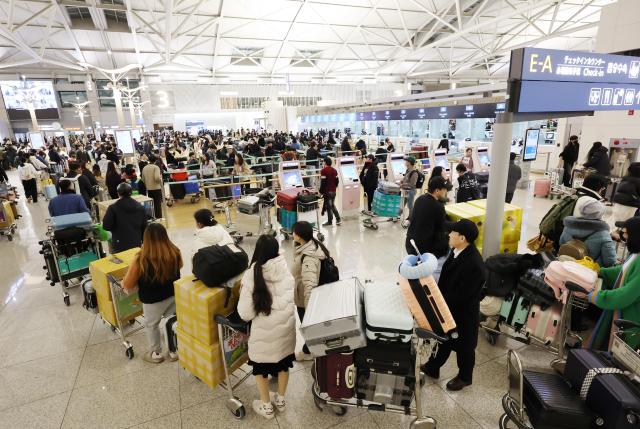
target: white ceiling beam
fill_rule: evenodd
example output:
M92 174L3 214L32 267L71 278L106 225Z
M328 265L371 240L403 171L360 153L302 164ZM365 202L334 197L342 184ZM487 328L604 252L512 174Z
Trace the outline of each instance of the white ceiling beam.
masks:
M140 54L140 50L137 32L136 27L137 29L137 23L132 10L131 4L131 0L125 0L126 11L127 21L132 37L136 56L136 60L139 64L143 64L142 59Z
M27 25L44 14L45 13L49 11L53 8L53 4L49 4L37 12L31 15L26 19L12 28L12 31L16 31ZM12 17L10 20L11 21Z
M183 28L187 21L189 21L193 16L199 9L200 7L206 0L199 0L192 8L189 14L185 17L182 20L176 27L176 29L172 32L172 36L173 38L177 37L178 31L179 29Z
M39 55L41 59L44 58L44 54L48 44L50 35L51 33L51 26L55 14L55 10L51 8L51 11L48 16L48 22L45 33L45 37L40 49Z
M174 0L164 0L165 12L165 50L164 54L165 58L165 63L168 64L171 62L171 55L172 47L171 49L172 41L172 16L174 4Z
M69 38L73 44L76 53L78 57L77 58L79 61L86 62L86 59L75 36L73 33L67 20L69 18L65 14L61 6L57 0L51 0L51 4L54 6L61 17L61 21Z
M520 12L519 16L523 18L529 25L542 35L546 35L547 33L535 24L536 23L524 14ZM507 4L510 7L515 10L518 9L508 0L504 0Z
M461 30L462 28L463 23L462 20L462 13L461 9L460 0L455 0L455 4L457 17L458 23L458 30Z
M280 58L285 45L287 42L293 27L296 23L297 18L305 5L307 0L302 0L299 7L287 30L285 36L282 41L278 50L278 53L274 62L272 66L271 73L274 73L278 62Z
M215 37L214 44L212 59L211 67L211 71L212 75L215 75L216 69L216 62L218 55L220 41L220 35L222 31L222 27L224 22L224 0L220 0L219 4L218 13L220 20L217 22L216 27Z
M412 40L407 28L403 13L400 7L399 1L395 0L396 7L398 15L399 15L403 30L408 43L410 50L414 48Z

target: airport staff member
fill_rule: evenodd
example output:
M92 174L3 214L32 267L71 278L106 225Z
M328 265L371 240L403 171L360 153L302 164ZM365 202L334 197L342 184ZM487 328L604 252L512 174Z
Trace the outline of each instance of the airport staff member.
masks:
M60 194L52 199L49 203L48 208L51 217L87 212L85 213L90 213L82 196L76 193L72 186L71 181L62 178L59 182Z
M467 219L461 219L450 227L451 231L449 235L449 245L452 249L443 266L438 285L455 321L457 326L458 338L447 341L439 345L437 352L422 368L423 372L428 376L437 379L440 374L440 369L447 361L452 351L456 351L458 374L445 385L448 390L457 391L472 384L472 377L475 364L475 349L477 345L479 321L479 307L481 291L484 284L485 271L483 259L474 243L479 233L475 223Z
M147 225L146 215L143 206L138 202L131 198L132 190L131 186L127 183L120 183L117 188L119 198L116 202L109 206L103 219L103 228L112 233L112 253L117 253L141 246L143 235Z

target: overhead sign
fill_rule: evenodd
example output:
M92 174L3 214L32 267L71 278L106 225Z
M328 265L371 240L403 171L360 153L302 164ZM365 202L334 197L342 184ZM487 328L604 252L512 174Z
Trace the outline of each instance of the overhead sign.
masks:
M524 48L512 51L510 73L509 80L535 80L577 82L612 83L623 83L640 84L640 58L628 56L571 51L531 48Z
M548 112L573 112L640 109L640 84L635 85L627 84L602 84L586 82L559 82L537 81L521 81L516 86L520 88L515 97L514 110L521 113Z

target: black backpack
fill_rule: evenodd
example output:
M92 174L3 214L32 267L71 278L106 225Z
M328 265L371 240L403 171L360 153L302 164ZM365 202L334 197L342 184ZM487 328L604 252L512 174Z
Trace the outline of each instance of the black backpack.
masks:
M425 181L425 176L423 172L416 169L417 170L414 170L417 174L418 175L416 183L416 189L422 189L423 186Z
M486 273L485 290L485 294L490 296L505 297L517 287L519 279L528 269L535 268L541 268L543 264L541 255L508 254L499 254L489 257L485 262Z
M333 258L325 250L325 259L320 260L320 274L319 279L318 286L335 282L339 281L339 270L335 263ZM301 261L305 261L304 260L305 255L302 255Z
M202 248L197 251L193 258L193 264L192 272L196 278L202 281L205 286L210 288L219 287L224 287L224 283L242 273L247 269L249 260L245 250L234 244L227 245L214 245ZM226 307L231 294L231 289L227 288L227 294L225 306Z

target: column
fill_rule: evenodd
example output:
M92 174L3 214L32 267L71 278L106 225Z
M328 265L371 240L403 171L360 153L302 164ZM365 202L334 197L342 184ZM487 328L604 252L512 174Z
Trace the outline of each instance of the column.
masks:
M486 258L495 254L499 253L502 234L502 228L509 162L512 134L512 123L513 117L512 113L503 113L498 115L494 128L494 136L491 154L492 158L489 179L485 221L484 226L483 258Z
M125 128L126 126L122 104L121 93L117 87L116 83L112 82L112 87L115 104L118 123L118 128Z
M102 121L101 117L99 100L97 94L97 89L94 84L90 75L88 75L85 84L87 99L90 103L87 105L92 122L91 127L94 134L98 134L101 132L95 126L96 121L102 125ZM86 128L84 131L86 134Z

